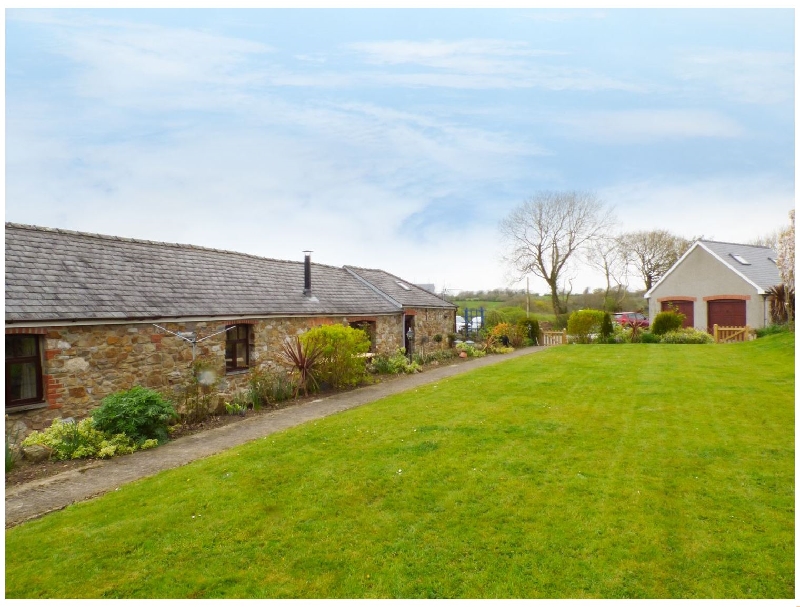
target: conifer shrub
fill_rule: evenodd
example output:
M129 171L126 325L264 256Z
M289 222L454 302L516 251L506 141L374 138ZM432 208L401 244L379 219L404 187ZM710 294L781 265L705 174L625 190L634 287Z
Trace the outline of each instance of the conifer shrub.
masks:
M685 319L685 315L671 311L664 311L657 314L650 328L652 333L656 335L663 335L671 331L675 331L682 328L683 323Z
M600 334L602 339L604 343L608 343L609 339L613 333L614 329L610 314L608 312L604 312L603 319L600 328Z

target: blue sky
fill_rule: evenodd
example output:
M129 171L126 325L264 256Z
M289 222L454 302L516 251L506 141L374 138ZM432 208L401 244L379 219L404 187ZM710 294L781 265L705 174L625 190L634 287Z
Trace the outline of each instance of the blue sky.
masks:
M794 203L794 10L531 10L277 10L32 10L6 9L6 221L229 249L282 259L302 259L302 249L314 249L314 262L384 268L406 279L456 290L520 286L503 262L497 222L537 190L590 189L616 211L618 231L664 228L681 235L744 242L783 226ZM598 276L578 268L573 288L602 286ZM531 290L545 291L544 283L532 278Z

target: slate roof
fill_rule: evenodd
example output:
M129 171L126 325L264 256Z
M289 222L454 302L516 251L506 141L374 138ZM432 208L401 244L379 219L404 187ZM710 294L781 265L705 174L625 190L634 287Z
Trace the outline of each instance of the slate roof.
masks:
M365 284L345 269L316 263L311 264L311 298L303 296L304 266L302 261L283 261L234 252L180 244L147 241L10 223L5 223L5 316L7 324L26 321L105 320L146 319L188 317L233 317L240 316L349 314L372 315L401 312L399 305ZM429 294L439 306L446 302Z
M763 294L770 288L781 283L781 279L776 265L777 253L770 247L704 240L698 240L644 296L648 297L667 276L672 273L695 248L701 247L730 269L757 288L758 292ZM750 264L742 264L732 256L738 255Z
M409 308L420 307L456 309L457 306L412 283L379 269L369 269L350 266L343 267L372 285L403 306Z

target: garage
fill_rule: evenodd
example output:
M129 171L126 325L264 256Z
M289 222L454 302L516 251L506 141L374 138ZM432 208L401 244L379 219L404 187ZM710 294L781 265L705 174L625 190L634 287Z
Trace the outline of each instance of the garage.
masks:
M708 302L708 332L713 334L713 327L715 324L721 326L731 326L742 327L746 326L746 301L742 300L714 300Z
M694 301L676 300L667 300L661 302L661 311L676 311L685 316L682 326L683 328L694 327Z

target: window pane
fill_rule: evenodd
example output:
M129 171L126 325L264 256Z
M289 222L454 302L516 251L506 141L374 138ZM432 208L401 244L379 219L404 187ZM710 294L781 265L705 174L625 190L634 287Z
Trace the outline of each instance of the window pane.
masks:
M14 336L6 336L6 358L16 358L36 355L36 340L39 339L35 336L18 335Z
M240 341L237 345L237 367L246 367L246 343Z
M6 380L9 385L11 400L31 399L37 397L37 388L36 367L36 363L16 363L8 366L8 376Z
M225 356L226 362L226 368L233 368L234 364L235 343L227 343L226 346Z

